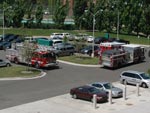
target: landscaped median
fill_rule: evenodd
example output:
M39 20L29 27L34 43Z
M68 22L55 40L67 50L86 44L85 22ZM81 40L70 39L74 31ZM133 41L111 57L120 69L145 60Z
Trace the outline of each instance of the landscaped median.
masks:
M78 64L89 65L99 65L98 62L99 62L99 58L95 57L93 58L89 56L88 57L86 56L80 55L82 56L78 55L74 55L70 56L66 56L57 58L60 60L69 62Z
M41 71L34 68L29 67L28 69L26 66L24 66L16 65L18 66L14 65L16 66L6 67L1 67L0 70L0 79L9 78L7 79L11 78L15 79L13 78L20 78L18 79L25 78L31 78L40 77L42 73Z

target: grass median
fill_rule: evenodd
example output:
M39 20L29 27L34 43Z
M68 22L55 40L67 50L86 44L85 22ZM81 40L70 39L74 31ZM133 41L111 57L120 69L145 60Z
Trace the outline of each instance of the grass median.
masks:
M98 65L99 59L96 57L93 58L89 56L90 57L84 56L78 56L74 55L72 56L68 56L60 57L57 59L70 62L75 63L81 64L94 65Z
M28 70L27 72L27 67L23 66L13 66L9 67L0 67L0 78L4 78L15 77L25 77L23 78L28 77L33 77L37 76L42 72L39 70L37 70L33 68L30 68L29 72Z

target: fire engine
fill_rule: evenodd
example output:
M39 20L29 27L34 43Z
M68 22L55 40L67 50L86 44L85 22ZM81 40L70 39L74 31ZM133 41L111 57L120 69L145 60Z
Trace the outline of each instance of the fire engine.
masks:
M20 63L29 64L36 67L36 68L51 67L58 66L58 62L56 60L56 56L54 52L52 51L40 48L38 48L33 51L32 51L31 55L32 54L30 58L27 58L24 53L26 51L24 51L25 49L23 45L21 44L22 45L18 45L14 48L8 49L6 51L6 58L10 61L16 63ZM27 60L28 59L30 60Z
M111 42L107 43L108 42L104 43L101 43L100 46L100 56L99 60L100 64L106 67L115 68L120 67L127 64L131 63L135 63L143 61L145 59L144 52L144 47L139 46L141 45L130 44L116 43L118 42L112 43L114 42L110 43Z

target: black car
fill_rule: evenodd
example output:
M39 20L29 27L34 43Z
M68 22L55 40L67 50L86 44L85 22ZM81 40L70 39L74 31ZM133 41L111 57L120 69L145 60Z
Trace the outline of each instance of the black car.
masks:
M10 39L8 38L15 35L13 34L3 34L5 35L1 37L3 37L3 41L6 41Z
M87 46L82 49L81 49L80 53L89 55L90 57L91 55L93 50L93 46L92 45L88 45L90 46ZM94 56L97 56L98 53L97 52L99 51L99 47L98 46L94 46Z
M4 41L0 42L0 49L3 50L1 49L11 48L11 43L9 42Z
M96 44L100 44L100 43L108 41L108 39L104 37L98 37L94 39L94 43Z
M123 43L127 44L130 44L130 42L126 40L122 39L117 39L113 41Z
M19 36L12 42L17 43L19 43L24 42L24 38L23 38Z
M19 35L11 35L6 39L4 40L10 42L11 42L18 38Z

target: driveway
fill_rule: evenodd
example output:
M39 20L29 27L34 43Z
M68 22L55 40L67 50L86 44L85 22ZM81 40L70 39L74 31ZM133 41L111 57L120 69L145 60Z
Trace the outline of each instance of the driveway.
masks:
M43 70L48 73L45 77L38 79L31 80L11 81L1 81L0 84L0 91L1 89L0 96L0 103L4 103L0 105L0 109L4 109L5 108L22 104L32 102L39 100L57 96L60 95L65 94L69 92L70 88L85 84L86 84L97 81L104 81L115 82L119 80L119 74L124 70L132 70L147 71L147 67L149 67L149 62L150 60L147 56L146 62L141 63L134 65L130 65L116 70L112 70L104 68L86 67L74 66L66 64L61 63L59 64L61 68L59 69L47 70ZM5 51L0 51L0 57L5 57L4 52Z

